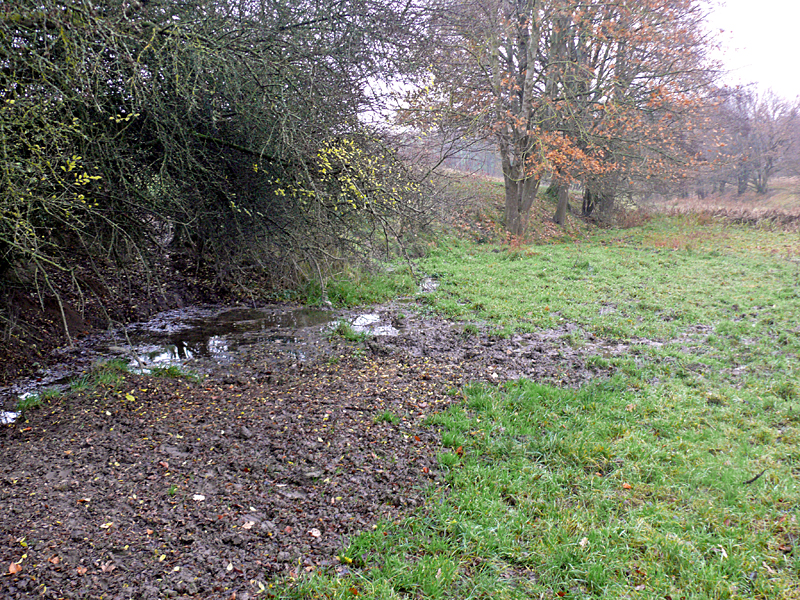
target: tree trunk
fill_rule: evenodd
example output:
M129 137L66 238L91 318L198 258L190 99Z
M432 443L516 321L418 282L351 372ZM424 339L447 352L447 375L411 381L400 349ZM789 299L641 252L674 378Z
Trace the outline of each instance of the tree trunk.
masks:
M583 217L588 217L596 210L602 217L607 216L613 211L615 199L619 182L619 176L614 173L602 177L590 178L586 183L583 197L582 212Z
M505 221L507 233L515 237L522 237L526 232L530 210L539 188L540 178L533 176L524 176L519 173L520 169L510 165L508 161L504 160L503 165L505 188Z
M591 186L587 184L583 194L582 211L582 217L589 217L592 213L595 207L597 199L593 190Z
M559 225L565 225L567 212L569 203L569 184L558 184L558 202L556 212L554 218L554 222Z
M747 190L749 179L749 173L745 170L741 170L737 175L737 195L742 196Z

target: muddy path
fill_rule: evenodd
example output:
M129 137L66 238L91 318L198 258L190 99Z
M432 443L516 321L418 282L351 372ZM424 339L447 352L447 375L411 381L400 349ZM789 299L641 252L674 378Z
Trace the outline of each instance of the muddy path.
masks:
M12 411L19 395L51 388L66 390L70 381L89 371L93 365L115 357L127 360L133 369L146 372L153 367L177 366L218 380L244 382L273 377L302 365L312 365L344 352L382 356L398 355L468 365L483 370L485 376L497 381L522 377L575 387L598 375L598 370L586 367L586 357L598 354L609 356L627 351L631 345L599 341L571 324L544 331L503 336L484 324L449 321L430 313L420 300L402 299L389 304L357 310L339 311L317 309L285 304L254 307L236 306L202 306L162 312L146 322L136 323L126 328L85 336L72 346L64 346L52 352L48 364L32 377L22 379L0 388L0 410ZM357 344L348 344L328 332L340 322L346 323L356 332L366 334L366 339ZM571 345L576 338L582 340L578 348Z
M450 322L402 301L364 311L313 315L314 323L301 323L291 315L302 307L262 307L276 324L267 326L242 308L207 308L204 323L211 322L202 340L180 342L193 328L167 314L161 316L161 342L183 343L184 363L208 375L196 380L127 374L121 382L58 397L10 424L0 425L0 598L176 598L251 599L268 583L324 568L344 572L355 566L341 563L337 555L351 536L383 519L395 520L409 510L424 510L424 499L443 482L435 455L442 450L437 430L426 425L426 417L461 399L460 387L476 380L492 385L520 376L570 387L607 374L587 367L585 356L626 349L589 340L578 350L567 344L574 327L501 338L484 326ZM125 339L96 340L93 347L71 349L75 366L90 362L112 347L124 355L137 347L135 328ZM323 332L340 318L372 335L350 342ZM149 337L143 345L166 346ZM239 338L224 332L246 330Z

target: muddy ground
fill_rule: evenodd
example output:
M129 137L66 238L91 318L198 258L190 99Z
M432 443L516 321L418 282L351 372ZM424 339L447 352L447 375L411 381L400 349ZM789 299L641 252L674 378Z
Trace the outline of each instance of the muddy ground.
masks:
M242 357L200 380L157 378L127 374L121 383L58 398L0 429L0 598L191 598L244 600L256 597L262 585L319 568L347 570L337 557L349 537L377 523L423 506L429 487L443 485L436 458L441 449L438 431L425 425L425 417L461 399L460 387L473 380L496 384L519 376L571 386L608 374L587 368L584 356L628 350L589 339L578 351L561 339L571 328L505 338L393 304L376 311L393 335L371 337L360 343L321 339L310 356L285 355L266 345L248 347Z

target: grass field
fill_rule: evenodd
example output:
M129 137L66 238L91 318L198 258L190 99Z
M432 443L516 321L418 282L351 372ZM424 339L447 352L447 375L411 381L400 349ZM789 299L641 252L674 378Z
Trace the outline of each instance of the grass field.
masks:
M426 506L397 523L384 523L352 540L339 558L346 572L322 571L268 590L270 594L288 598L635 598L659 600L701 598L800 599L800 486L800 237L795 233L729 226L691 216L654 218L639 228L600 231L542 245L512 247L448 240L431 249L421 268L441 282L427 308L460 320L484 322L503 335L575 324L567 340L578 347L599 340L615 341L628 349L620 354L599 353L587 359L612 368L615 375L573 391L520 380L496 387L473 385L457 391L462 401L453 409L430 417L429 424L440 429L443 445L438 461L447 471L447 486L432 492Z

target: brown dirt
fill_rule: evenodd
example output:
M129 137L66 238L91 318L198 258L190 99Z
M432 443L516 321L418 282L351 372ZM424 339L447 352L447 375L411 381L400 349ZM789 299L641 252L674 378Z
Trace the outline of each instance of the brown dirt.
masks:
M29 414L28 420L0 429L0 445L3 449L0 542L0 595L4 598L159 598L163 597L244 598L277 573L337 565L336 553L349 535L370 526L379 518L394 518L403 507L419 505L423 487L438 479L435 461L436 434L422 425L423 417L452 399L446 392L463 374L444 365L381 359L380 363L363 359L299 370L276 384L266 381L246 385L130 377L120 386L68 397ZM398 417L399 423L380 422L376 417L387 411Z
M358 345L335 341L315 364L275 363L270 347L252 347L242 360L199 382L127 375L121 384L66 396L28 413L26 420L0 427L0 515L0 598L163 598L254 599L261 583L322 568L347 570L337 557L351 535L424 504L427 487L441 485L436 456L441 449L438 431L425 425L425 417L460 399L460 386L476 379L491 384L522 376L573 386L598 375L561 338L567 329L504 338L413 311L406 305L382 307L381 319L398 327L398 335L371 338Z

